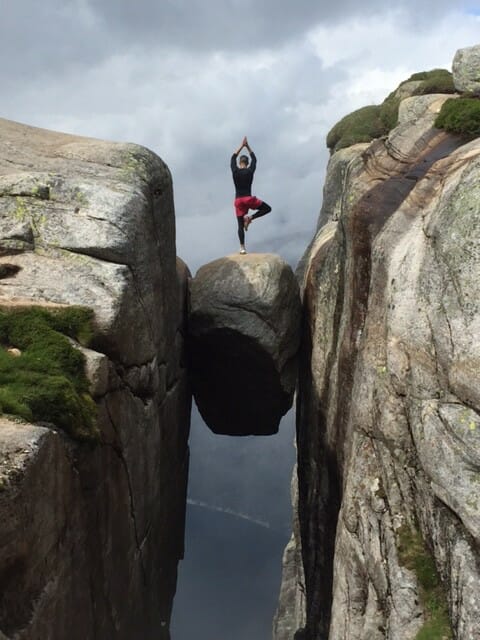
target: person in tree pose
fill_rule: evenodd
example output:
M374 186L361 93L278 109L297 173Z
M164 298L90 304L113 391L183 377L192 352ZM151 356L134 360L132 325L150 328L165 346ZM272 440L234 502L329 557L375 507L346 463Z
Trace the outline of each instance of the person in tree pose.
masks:
M246 137L244 137L240 146L233 154L231 158L231 167L232 175L235 187L235 197L234 204L238 227L238 235L240 243L240 254L246 254L245 243L245 233L252 221L267 214L271 211L271 207L265 202L256 197L251 195L251 188L256 166L256 157L250 146ZM250 163L247 155L241 155L237 166L237 158L240 152L245 147L250 155ZM252 215L247 215L250 209L257 211Z

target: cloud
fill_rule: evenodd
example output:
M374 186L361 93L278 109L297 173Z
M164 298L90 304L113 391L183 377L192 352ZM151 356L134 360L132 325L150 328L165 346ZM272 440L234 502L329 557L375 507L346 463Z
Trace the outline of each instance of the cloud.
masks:
M174 178L179 253L195 271L202 263L237 249L236 225L232 210L233 189L228 165L231 152L246 133L260 159L254 185L256 194L273 206L273 213L251 226L247 241L251 251L277 250L294 265L312 236L321 203L321 191L328 155L325 145L326 133L339 118L355 108L381 100L412 72L440 66L449 67L456 49L476 43L480 18L460 11L462 3L426 3L415 12L416 2L399 2L393 10L374 1L363 5L342 1L327 10L319 8L319 2L278 3L222 2L207 3L183 2L147 3L101 2L45 0L41 15L37 4L8 2L1 26L0 50L11 63L2 68L2 115L31 124L96 137L137 142L154 150L168 163ZM233 32L242 33L239 11L248 15L249 24L264 31L251 44L237 45ZM281 26L270 20L275 12L282 14ZM174 38L175 29L182 31L182 37ZM426 7L432 9L426 21Z
M207 3L202 0L169 0L159 3L154 0L144 0L138 3L132 3L128 0L103 0L102 4L91 0L87 6L103 23L104 28L118 35L126 42L138 39L140 34L144 43L162 44L183 49L228 50L242 51L276 47L286 42L301 37L314 23L337 24L349 16L365 17L384 12L386 4L380 0L371 0L361 3L354 0L339 0L334 3L320 3L315 0L298 0L294 4L288 0L264 0L260 3L255 0L211 0ZM464 9L469 3L441 0L419 3L414 0L397 0L396 7L403 12L410 28L418 29L455 8Z
M67 76L100 63L113 56L163 50L191 51L195 56L200 52L229 51L241 55L301 42L312 25L323 25L328 29L342 24L346 18L366 19L384 14L388 6L382 0L371 0L361 3L354 0L338 0L333 3L320 3L316 0L265 0L260 3L253 0L164 0L141 0L134 2L127 0L45 0L41 3L31 0L19 2L3 0L0 28L0 56L3 61L8 60L8 73L2 74L14 84L16 80L29 81L41 78L45 82L54 77ZM397 0L396 7L402 22L398 27L417 33L430 28L443 16L452 12L478 11L479 2L440 0L420 3L415 0Z

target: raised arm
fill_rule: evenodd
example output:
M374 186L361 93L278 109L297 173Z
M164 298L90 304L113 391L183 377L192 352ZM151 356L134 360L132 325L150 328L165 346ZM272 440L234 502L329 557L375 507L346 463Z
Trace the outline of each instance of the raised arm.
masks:
M256 168L256 164L257 160L255 154L251 148L246 137L244 139L244 145L247 149L250 155L251 159L251 161L249 167L252 172L254 172Z

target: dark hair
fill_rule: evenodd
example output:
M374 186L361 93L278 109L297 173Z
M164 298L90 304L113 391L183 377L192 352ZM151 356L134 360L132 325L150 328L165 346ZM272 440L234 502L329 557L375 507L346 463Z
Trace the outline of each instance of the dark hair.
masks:
M242 163L246 163L248 166L249 160L248 156L244 155L241 155L239 159L239 162Z

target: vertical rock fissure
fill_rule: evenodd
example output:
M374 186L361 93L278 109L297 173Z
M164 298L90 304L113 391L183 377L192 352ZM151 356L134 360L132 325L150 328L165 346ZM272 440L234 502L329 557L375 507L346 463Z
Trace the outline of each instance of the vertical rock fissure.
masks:
M146 570L144 565L143 554L141 546L135 509L134 497L133 492L129 469L121 448L121 440L107 401L105 402L105 406L110 423L117 438L117 443L111 443L109 445L118 458L124 470L129 496L130 515L132 522L137 550L143 578L144 584L146 584Z
M333 564L335 537L335 528L328 525L336 521L340 505L340 489L334 459L335 453L328 450L328 445L320 435L326 431L326 419L324 412L330 393L330 376L325 378L324 387L318 400L312 383L310 361L312 350L312 332L311 323L317 320L309 291L316 286L312 276L316 271L316 265L312 264L305 287L302 342L300 352L298 396L297 401L297 433L299 492L299 514L305 581L307 620L322 620L327 624L321 626L325 632L328 624L331 588L333 577ZM332 346L327 358L327 370L331 370L336 354L344 302L344 262L339 262L338 287L333 317ZM310 429L301 427L308 424L308 412L313 403L323 426L318 425L317 438L312 443ZM322 468L327 477L328 488L326 492L319 474ZM313 460L317 461L317 468L312 466ZM315 262L324 256L325 249ZM318 501L319 509L312 508ZM308 567L315 567L312 572Z

